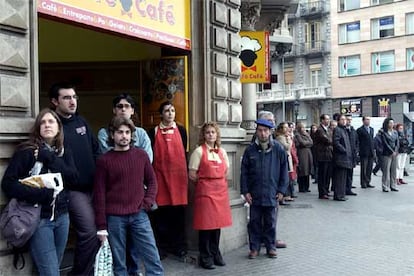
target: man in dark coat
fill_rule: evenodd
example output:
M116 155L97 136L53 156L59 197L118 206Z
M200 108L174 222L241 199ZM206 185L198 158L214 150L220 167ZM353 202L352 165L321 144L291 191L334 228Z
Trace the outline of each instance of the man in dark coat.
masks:
M375 157L374 142L374 129L370 125L370 117L364 116L362 119L363 125L357 129L358 138L359 144L359 152L361 172L360 175L360 180L361 188L374 188L374 186L370 184L374 158Z
M241 170L241 194L245 196L246 201L250 206L250 219L248 227L250 252L248 257L253 260L259 254L262 238L265 244L268 257L273 258L277 257L275 245L276 229L276 224L278 201L281 201L288 185L288 171L287 156L285 151L279 143L272 143L270 140L270 130L275 126L270 122L264 119L260 119L256 121L257 126L256 131L256 141L248 146L245 151L242 159Z
M347 176L352 169L354 165L352 150L349 134L347 133L346 126L346 119L344 115L340 115L338 118L338 126L334 129L333 134L333 157L335 174L333 174L334 200L341 201L346 201L345 193L347 178Z
M330 119L328 115L322 114L320 117L320 125L314 135L314 145L316 157L318 164L318 183L319 199L328 199L329 188L329 184L331 179L332 171L332 160L333 156L332 137L329 127Z
M359 149L358 136L356 131L352 125L351 126L352 120L352 116L350 115L346 115L346 129L349 136L350 143L351 147L352 157L352 166L351 170L349 170L347 175L346 190L346 195L356 196L358 194L354 192L353 193L352 188L356 188L353 185L353 167L354 169L358 162L358 153Z

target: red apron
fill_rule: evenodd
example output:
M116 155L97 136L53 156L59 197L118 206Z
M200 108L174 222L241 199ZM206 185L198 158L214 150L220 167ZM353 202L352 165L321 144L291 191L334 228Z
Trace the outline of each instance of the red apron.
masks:
M154 160L153 165L157 180L158 189L156 201L159 206L174 205L188 205L188 179L186 159L181 136L178 127L173 128L173 133L169 133L158 127L155 137L154 156Z
M193 227L197 230L202 230L217 229L223 227L230 226L232 223L230 204L228 193L228 186L226 178L226 172L227 166L221 150L218 153L222 161L220 164L216 161L208 160L207 146L204 144L202 147L202 154L198 171L198 180L195 188L194 209L194 214Z

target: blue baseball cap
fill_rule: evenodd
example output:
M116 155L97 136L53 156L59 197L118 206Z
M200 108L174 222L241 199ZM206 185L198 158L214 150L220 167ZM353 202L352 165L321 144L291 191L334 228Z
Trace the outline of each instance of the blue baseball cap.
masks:
M274 128L274 126L270 121L263 119L259 119L254 122L258 125L264 126L269 128L272 129Z

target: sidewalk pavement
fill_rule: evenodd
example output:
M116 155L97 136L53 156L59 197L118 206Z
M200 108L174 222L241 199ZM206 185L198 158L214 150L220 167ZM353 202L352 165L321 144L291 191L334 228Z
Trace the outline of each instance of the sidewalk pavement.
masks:
M361 189L359 183L359 166L354 171L354 190L359 196L348 196L348 201L318 200L317 185L311 185L311 193L299 193L297 199L289 206L280 206L278 225L278 238L288 243L288 248L278 249L278 259L268 259L263 248L260 256L254 260L247 259L248 245L224 255L227 266L209 270L202 269L193 264L182 263L170 258L163 260L166 276L172 276L195 275L199 276L210 275L248 275L265 276L269 275L322 276L338 275L363 276L395 276L414 276L414 165L410 163L409 172L410 176L403 178L410 184L406 185L397 185L400 191L384 193L381 188L381 172L376 176L372 175L372 183L375 189Z

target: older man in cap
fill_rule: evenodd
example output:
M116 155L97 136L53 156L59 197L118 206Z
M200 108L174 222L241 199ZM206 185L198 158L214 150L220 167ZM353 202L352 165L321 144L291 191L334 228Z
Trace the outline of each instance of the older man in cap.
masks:
M271 143L270 138L271 129L275 126L270 122L263 119L256 120L256 140L246 148L243 156L241 168L241 193L245 198L250 207L250 220L248 226L250 252L248 257L252 259L256 258L260 251L262 236L266 249L268 258L277 258L275 243L276 233L276 222L278 201L282 200L288 185L288 172L287 155L283 148L277 143Z

